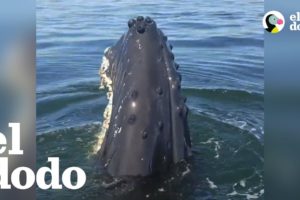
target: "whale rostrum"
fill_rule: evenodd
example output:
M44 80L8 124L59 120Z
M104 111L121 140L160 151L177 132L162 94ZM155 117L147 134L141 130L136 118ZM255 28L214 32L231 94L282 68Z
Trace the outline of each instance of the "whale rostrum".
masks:
M149 17L144 17L140 16L128 21L128 31L118 41L115 45L105 50L101 67L99 72L101 77L101 87L106 88L107 92L108 104L104 112L104 118L96 149L100 160L109 174L114 177L131 176L147 176L157 173L163 173L168 170L171 165L187 159L191 154L191 143L187 119L188 115L188 108L185 104L186 98L181 95L181 76L177 70L179 65L174 61L175 57L172 51L173 46L168 43L168 39L157 26L156 22Z

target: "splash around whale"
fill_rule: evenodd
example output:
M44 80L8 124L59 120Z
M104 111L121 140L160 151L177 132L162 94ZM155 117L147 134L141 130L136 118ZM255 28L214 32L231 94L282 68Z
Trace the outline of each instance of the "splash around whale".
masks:
M113 177L136 176L143 177L152 175L158 173L165 173L173 165L177 163L184 162L191 154L191 143L187 119L188 115L188 108L185 104L186 98L181 95L181 76L178 70L179 66L174 60L174 55L172 52L172 45L169 44L167 38L159 28L154 20L149 17L140 16L128 21L128 31L118 41L115 45L105 50L102 63L100 70L101 82L101 87L106 88L107 92L108 104L104 112L104 119L101 132L99 135L98 142L96 147L97 157L108 173Z

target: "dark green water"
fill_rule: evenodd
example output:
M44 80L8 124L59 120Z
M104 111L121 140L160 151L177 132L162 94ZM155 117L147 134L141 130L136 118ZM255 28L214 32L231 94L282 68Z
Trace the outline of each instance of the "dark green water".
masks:
M190 106L192 110L189 118L189 122L193 144L193 156L190 162L191 173L181 179L167 183L157 183L144 191L139 188L130 192L125 192L103 189L102 184L103 180L100 172L95 172L94 161L90 155L93 147L96 141L96 136L100 129L101 125L97 123L56 130L37 136L38 156L38 167L47 165L46 161L47 157L60 157L61 161L61 170L71 166L78 166L85 170L88 176L87 182L84 188L76 192L67 190L57 191L38 191L38 199L146 199L252 199L263 198L263 166L264 162L263 157L263 143L250 131L242 124L243 129L217 119L213 119L210 115L205 112L197 110ZM263 97L257 94L243 93L236 91L231 91L230 95L224 95L225 91L213 90L213 91L190 89L184 89L183 91L188 97L188 105L193 105L193 102L201 102L212 101L216 104L221 103L227 105L223 107L230 109L234 105L236 109L241 108L246 109L247 106L249 110L261 109L263 105ZM106 105L102 105L99 109L101 114ZM158 190L164 187L164 193ZM96 92L100 94L102 92L94 90L96 96ZM79 98L75 95L74 100ZM96 98L91 95L91 99ZM67 102L72 102L71 98Z
M88 179L86 185L80 191L46 191L38 190L37 199L98 199L140 200L145 199L188 199L264 199L263 171L264 159L263 153L264 145L264 75L263 32L261 21L263 13L263 1L257 0L236 1L232 0L208 1L165 1L161 2L151 1L135 2L127 0L123 1L84 1L80 0L68 1L60 1L38 0L37 5L37 162L38 167L47 166L47 157L61 157L61 170L71 166L78 166L86 171ZM181 67L183 94L188 97L187 103L190 109L189 122L193 147L193 156L190 162L191 173L181 178L177 177L172 181L166 183L153 181L153 184L146 187L137 187L130 192L124 192L121 187L117 190L107 190L102 187L103 172L99 171L95 172L94 161L90 153L101 126L103 112L107 103L105 92L98 89L99 85L98 71L104 49L114 44L127 29L127 20L138 15L148 15L155 19L158 25L168 37L170 42L174 47L175 58Z

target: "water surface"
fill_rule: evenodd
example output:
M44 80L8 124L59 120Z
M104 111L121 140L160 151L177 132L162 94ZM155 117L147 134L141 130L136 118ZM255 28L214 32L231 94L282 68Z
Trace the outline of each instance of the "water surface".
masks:
M80 166L87 172L89 180L82 190L75 192L65 190L59 191L38 191L38 199L111 199L115 198L126 199L247 199L263 198L263 161L264 77L263 30L260 25L263 12L263 1L257 0L236 1L232 0L198 1L141 1L92 1L75 0L71 1L53 0L38 0L37 5L37 124L38 166L46 165L47 156L60 156L62 169L71 166ZM189 122L193 144L193 158L191 162L191 174L178 183L167 185L159 185L150 191L140 192L135 191L125 196L115 196L101 187L101 179L95 177L89 155L102 121L102 114L107 103L105 91L99 90L99 82L98 71L105 48L114 44L127 29L127 20L138 15L150 16L154 19L173 45L176 62L180 64L183 92L188 98L187 103L191 111ZM159 192L158 187L164 187L166 192Z

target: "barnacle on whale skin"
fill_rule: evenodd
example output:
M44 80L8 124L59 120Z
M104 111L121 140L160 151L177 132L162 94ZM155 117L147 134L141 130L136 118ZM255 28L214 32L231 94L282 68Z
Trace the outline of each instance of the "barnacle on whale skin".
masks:
M112 82L111 78L107 75L107 71L109 67L110 63L108 58L107 58L105 54L109 49L108 47L104 52L103 59L102 57L102 62L101 66L99 70L99 74L101 78L100 85L100 89L105 89L107 90L107 94L108 103L104 111L103 116L103 121L101 130L98 134L97 137L97 141L95 146L94 147L93 152L94 154L98 152L100 149L104 139L106 133L109 127L110 120L112 111L112 103L113 97L112 86Z

